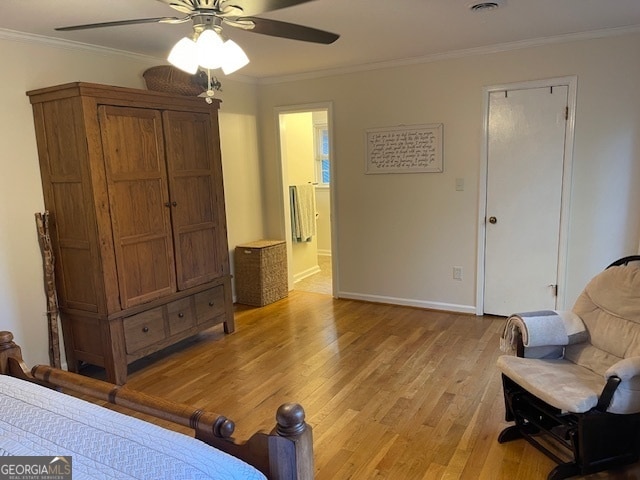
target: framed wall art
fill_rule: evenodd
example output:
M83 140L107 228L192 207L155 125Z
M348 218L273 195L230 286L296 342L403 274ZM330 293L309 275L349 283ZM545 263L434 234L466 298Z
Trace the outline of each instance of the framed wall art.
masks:
M366 130L366 157L365 174L443 172L443 124L424 124L422 125L415 125L379 128Z

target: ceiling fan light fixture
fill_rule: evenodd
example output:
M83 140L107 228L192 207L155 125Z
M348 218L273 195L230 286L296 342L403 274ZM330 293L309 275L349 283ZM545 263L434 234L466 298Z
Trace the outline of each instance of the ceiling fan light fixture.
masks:
M213 29L206 29L201 32L196 42L197 54L197 60L200 66L206 69L213 69L220 68L222 63L222 57L224 53L223 41L219 34Z
M222 36L222 25L270 36L328 45L340 38L337 34L301 25L258 17L254 15L308 2L310 0L263 0L250 2L243 0L231 3L236 0L160 0L170 7L184 14L184 17L159 17L112 21L55 28L59 31L71 31L107 27L155 23L172 24L180 24L191 21L193 25L192 34L176 43L166 59L175 67L193 75L201 68L208 70L220 68L227 74L235 71L249 63L249 59L242 49L234 42L230 41L225 42ZM493 3L501 3L507 0L493 0Z
M191 38L185 37L178 41L172 49L167 59L170 63L181 70L194 75L197 72L199 65L197 54L197 47L195 42Z
M224 43L222 50L222 69L226 76L236 71L245 66L249 63L249 58L240 46L232 40L228 39Z
M194 30L194 40L188 37L181 39L172 49L167 59L174 66L190 74L195 74L200 67L206 70L221 68L226 75L232 73L249 64L249 58L240 46L232 40L225 40L215 28L207 28L199 32Z

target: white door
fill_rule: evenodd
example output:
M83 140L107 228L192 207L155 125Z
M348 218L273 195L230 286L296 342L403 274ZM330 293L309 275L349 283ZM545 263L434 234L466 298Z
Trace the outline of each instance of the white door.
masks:
M566 117L568 94L567 85L496 92L490 93L489 103L486 218L485 243L484 313L506 315L517 312L555 308L558 276L558 259L565 145Z

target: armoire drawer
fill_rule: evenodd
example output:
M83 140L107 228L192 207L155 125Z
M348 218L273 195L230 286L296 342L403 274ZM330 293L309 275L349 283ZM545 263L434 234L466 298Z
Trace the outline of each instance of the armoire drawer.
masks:
M195 295L196 320L198 325L209 322L219 315L224 314L225 312L224 290L224 286L221 285L199 293Z
M167 304L167 311L169 330L169 334L173 335L189 329L195 325L192 303L192 297L187 297Z
M164 339L166 336L164 322L163 307L161 306L123 319L123 323L125 340L126 351L130 354Z

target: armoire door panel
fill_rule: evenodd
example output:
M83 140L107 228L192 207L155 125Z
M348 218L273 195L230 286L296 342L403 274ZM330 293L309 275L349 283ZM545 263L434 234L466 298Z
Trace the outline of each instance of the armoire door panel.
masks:
M212 159L214 152L212 142L212 133L211 119L209 115L200 113L165 111L164 115L167 146L170 151L170 169L176 172L201 171L210 171Z
M125 107L101 106L99 112L113 235L122 307L127 308L174 292L176 288L171 223L164 156L164 144L160 111Z
M166 256L169 250L165 238L140 237L139 241L130 240L127 244L123 245L120 251L123 266L127 269L125 274L119 276L121 296L127 299L127 305L132 306L147 302L175 292L172 285L173 277L173 271L160 262L156 265L156 259Z
M210 175L186 175L174 174L172 178L172 198L179 198L180 202L175 207L188 206L188 208L175 208L173 211L173 222L177 228L181 228L200 225L209 224L213 225L217 223L216 212L212 199L216 199ZM207 199L207 201L202 201L202 199Z
M124 239L131 236L144 235L166 235L169 225L170 210L167 205L166 186L163 180L158 178L143 180L123 180L110 182L109 189L111 210L117 221L118 236Z
M218 234L215 228L204 229L200 228L197 229L183 229L176 241L176 245L179 249L181 253L181 262L177 265L178 271L178 279L182 278L183 282L184 288L188 288L209 281L222 275L222 263L217 253L217 249L211 246L216 244Z
M170 199L172 203L172 220L174 239L177 280L179 290L202 284L223 275L219 250L221 245L218 239L220 220L216 214L217 210L215 190L215 172L219 170L219 150L215 150L211 138L213 134L210 116L200 113L165 111L163 116Z
M161 114L158 110L109 106L101 106L99 110L103 141L107 141L105 150L115 161L108 162L107 166L111 177L132 179L160 175L164 176L164 155Z

